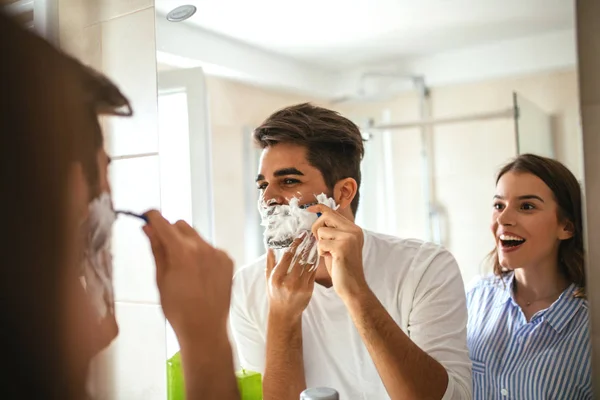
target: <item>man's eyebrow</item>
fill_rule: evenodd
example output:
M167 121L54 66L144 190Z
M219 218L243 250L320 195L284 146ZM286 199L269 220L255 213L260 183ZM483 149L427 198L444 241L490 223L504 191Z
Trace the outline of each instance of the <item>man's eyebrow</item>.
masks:
M285 176L290 175L295 175L304 176L304 174L299 170L293 167L288 167L290 168L285 168L275 171L274 176L277 177Z
M530 194L526 195L520 196L517 198L520 200L531 200L533 199L541 201L543 204L544 202L544 200L540 197L536 195ZM499 195L495 195L494 198L503 200L505 199L504 197Z
M304 176L304 175L301 171L296 168L292 167L290 167L286 168L280 169L274 172L274 176L276 177L280 177L289 175L293 175ZM265 180L265 176L261 174L257 174L256 182L262 181Z

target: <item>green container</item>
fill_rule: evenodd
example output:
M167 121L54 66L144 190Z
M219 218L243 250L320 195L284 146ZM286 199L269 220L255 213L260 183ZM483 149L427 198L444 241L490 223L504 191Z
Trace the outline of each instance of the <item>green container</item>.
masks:
M180 352L176 352L171 358L167 360L167 382L168 400L185 400L185 385ZM262 378L260 373L242 369L242 370L235 373L241 400L262 400Z
M262 391L262 378L260 373L247 370L243 369L237 372L236 373L237 382L241 400L263 400Z
M168 400L185 400L185 388L183 371L181 361L181 356L179 351L167 360L167 382Z

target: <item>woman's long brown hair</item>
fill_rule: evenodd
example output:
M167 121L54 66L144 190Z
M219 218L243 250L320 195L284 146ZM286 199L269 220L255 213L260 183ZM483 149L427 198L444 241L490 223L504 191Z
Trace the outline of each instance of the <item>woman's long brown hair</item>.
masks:
M576 284L578 288L575 293L575 297L584 297L586 286L584 258L584 246L582 208L582 197L580 184L570 170L560 162L556 160L531 154L523 154L504 166L497 175L496 184L505 173L512 172L533 174L542 180L550 189L558 206L558 217L559 221L568 223L574 235L569 239L564 240L560 243L558 255L558 265L562 274L571 282ZM498 260L497 250L495 248L490 254L492 259L494 275L502 276L510 272L502 268Z
M98 177L96 155L103 141L98 121L98 112L119 113L120 106L127 109L121 114L131 114L127 101L110 82L60 52L32 33L26 31L0 13L0 148L0 228L3 232L0 241L0 341L3 351L0 372L0 395L4 398L49 399L72 399L81 395L84 379L75 382L66 357L69 345L64 339L67 316L65 310L66 276L70 276L69 254L75 244L70 242L69 177L74 163L80 163L92 188ZM79 376L84 377L86 371L80 371Z

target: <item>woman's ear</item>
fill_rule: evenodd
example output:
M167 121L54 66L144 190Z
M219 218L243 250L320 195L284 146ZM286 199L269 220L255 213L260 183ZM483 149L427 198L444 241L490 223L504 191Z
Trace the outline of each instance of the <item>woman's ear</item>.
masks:
M346 178L337 182L335 186L333 195L334 199L340 210L344 210L349 209L353 200L357 193L358 189L358 185L355 179L351 178Z
M559 232L558 236L559 240L565 240L569 239L573 237L575 233L575 229L574 224L570 221L566 221L563 225Z

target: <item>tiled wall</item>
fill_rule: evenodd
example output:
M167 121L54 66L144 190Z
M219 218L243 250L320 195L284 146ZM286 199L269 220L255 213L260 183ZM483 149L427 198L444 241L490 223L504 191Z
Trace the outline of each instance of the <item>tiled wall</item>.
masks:
M594 386L596 397L600 397L600 296L597 291L600 286L600 245L600 209L598 205L600 201L600 64L600 26L598 22L600 18L600 2L585 0L577 0L576 5L580 98L583 134L585 183L587 210L587 250L588 264L587 275L588 295L592 319L592 328L593 362L592 370Z
M63 49L104 73L116 82L133 104L134 118L108 118L104 120L107 150L114 160L110 170L115 207L135 211L160 207L160 175L158 149L155 29L154 0L59 0L60 44ZM113 239L116 306L120 335L99 359L97 383L102 399L145 400L164 400L166 396L166 375L165 364L166 354L165 323L156 289L154 267L149 246L138 221L123 219L116 222Z

